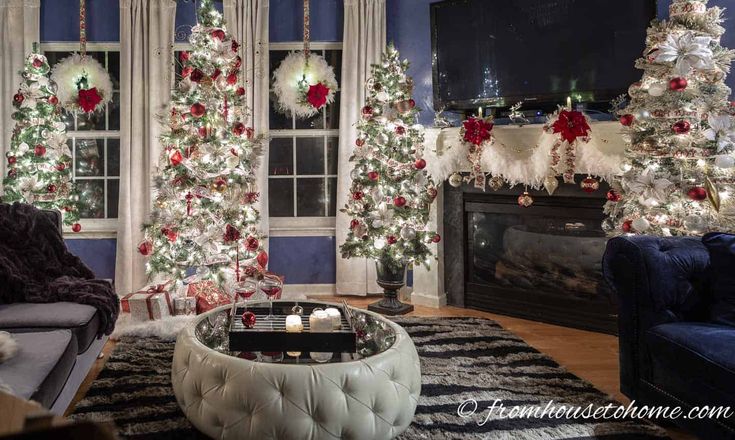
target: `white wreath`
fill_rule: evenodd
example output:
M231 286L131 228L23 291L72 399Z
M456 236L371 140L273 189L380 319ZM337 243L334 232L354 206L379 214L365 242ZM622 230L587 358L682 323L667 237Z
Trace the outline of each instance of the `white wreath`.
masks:
M303 52L292 52L284 59L274 73L274 91L276 95L279 111L292 114L299 118L308 118L317 113L319 109L310 104L307 99L308 88L320 83L329 89L325 105L333 103L337 82L333 69L322 56L310 53L308 59L308 64Z
M58 85L57 96L62 106L68 110L75 111L81 108L79 104L79 81L86 77L86 90L96 89L101 100L93 110L102 110L112 99L112 83L109 74L97 60L89 56L83 57L79 54L75 53L56 64L53 68L51 78Z

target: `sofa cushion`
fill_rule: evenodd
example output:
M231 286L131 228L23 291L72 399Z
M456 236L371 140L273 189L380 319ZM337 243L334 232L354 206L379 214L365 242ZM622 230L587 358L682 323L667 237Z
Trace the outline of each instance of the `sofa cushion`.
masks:
M4 304L0 305L0 329L16 332L46 331L50 329L69 329L77 339L77 345L80 353L84 352L90 346L99 330L100 322L97 309L88 305L66 302L58 302L56 303L24 303Z
M710 253L710 265L708 289L712 297L712 303L710 309L710 322L721 324L735 326L735 234L713 233L705 236L702 241Z
M45 407L50 408L63 388L75 364L77 353L77 343L70 330L55 330L43 332L11 333L19 344L19 349L15 356L7 361L0 364L0 376L5 384L10 387L14 394L20 397L37 401Z
M735 349L735 328L711 323L680 322L663 324L651 328L647 331L646 340L653 362L652 375L654 385L676 396L690 404L735 406Z

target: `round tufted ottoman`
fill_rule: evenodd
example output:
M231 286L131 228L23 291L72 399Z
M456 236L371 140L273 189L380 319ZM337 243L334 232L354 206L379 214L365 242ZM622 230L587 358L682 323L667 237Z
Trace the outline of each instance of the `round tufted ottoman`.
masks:
M202 432L215 439L390 439L402 433L413 419L421 386L419 357L412 341L401 327L367 311L359 311L388 323L397 336L393 345L381 353L354 361L319 364L286 364L249 361L210 349L197 336L197 324L229 310L228 305L199 316L178 335L172 367L172 383L178 404L192 424Z

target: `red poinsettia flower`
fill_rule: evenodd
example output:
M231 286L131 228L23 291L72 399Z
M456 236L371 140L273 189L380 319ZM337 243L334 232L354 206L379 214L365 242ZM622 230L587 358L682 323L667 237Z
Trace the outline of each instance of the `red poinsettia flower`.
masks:
M319 109L326 104L327 99L330 89L321 83L319 83L310 86L307 95L307 100L315 109Z
M465 142L468 142L478 146L489 139L490 139L492 130L494 126L494 124L479 118L471 117L464 121L463 124L464 133L463 138Z
M94 111L96 107L102 100L102 98L99 94L96 88L86 89L79 90L78 97L78 103L84 112L89 113Z
M585 117L581 112L576 111L562 110L556 122L552 125L553 133L560 133L563 140L572 143L579 137L586 137L591 129Z

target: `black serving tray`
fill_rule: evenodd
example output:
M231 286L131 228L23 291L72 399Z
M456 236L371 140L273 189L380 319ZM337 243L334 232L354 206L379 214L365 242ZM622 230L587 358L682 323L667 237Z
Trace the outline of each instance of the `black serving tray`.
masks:
M355 353L357 339L356 334L342 306L322 303L278 301L273 303L273 314L276 319L265 321L269 311L267 303L258 302L247 306L247 310L256 314L256 325L252 328L247 328L242 324L241 317L246 309L244 304L240 303L233 306L233 314L230 325L229 336L229 350L243 352L330 352ZM309 316L314 309L319 308L325 309L329 307L337 308L342 314L342 328L328 333L310 333L309 328ZM292 313L292 308L296 305L303 307L302 321L304 328L301 333L294 333L286 332L285 325L286 316Z

